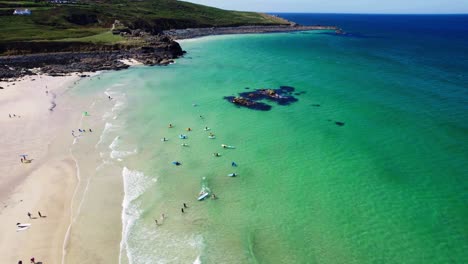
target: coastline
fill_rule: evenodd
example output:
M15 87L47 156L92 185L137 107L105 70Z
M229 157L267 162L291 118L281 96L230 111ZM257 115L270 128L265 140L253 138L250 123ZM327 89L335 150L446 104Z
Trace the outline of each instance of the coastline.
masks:
M190 39L197 38L207 36L224 35L247 34L279 33L302 31L327 30L332 30L340 32L339 28L335 26L303 26L293 24L295 25L271 26L250 26L228 27L195 28L191 28L174 30L167 30L163 33L177 40Z
M0 196L2 202L0 210L0 231L3 235L0 239L0 263L15 263L22 259L24 264L32 257L44 263L61 263L63 242L70 220L72 198L78 183L77 166L70 152L70 147L73 141L70 135L70 130L75 129L81 114L74 109L81 103L67 98L68 88L80 81L82 74L75 73L67 76L55 77L43 75L28 76L13 82L0 82L0 86L5 88L0 91L1 96L0 103L0 122L2 129L2 148L0 155L2 162L0 166L1 173ZM16 230L16 223L30 223L31 227L21 231ZM20 163L20 154L26 154L31 163ZM32 213L32 219L28 219L28 212ZM40 211L43 217L38 216Z
M22 77L36 74L35 69L40 69L41 73L55 76L59 76L79 72L93 72L107 70L121 70L136 64L141 64L151 66L158 65L165 66L173 63L175 59L182 57L185 53L176 40L192 39L207 36L243 34L280 33L288 32L322 30L334 30L338 35L342 33L341 29L335 26L305 26L292 24L290 25L268 26L211 27L207 28L192 28L162 31L162 35L154 36L146 36L146 45L139 47L111 46L105 48L95 47L83 44L73 43L68 44L58 43L56 47L42 46L41 42L34 44L38 47L22 47L23 50L12 50L12 54L0 56L0 80L18 79ZM48 52L39 52L42 48Z

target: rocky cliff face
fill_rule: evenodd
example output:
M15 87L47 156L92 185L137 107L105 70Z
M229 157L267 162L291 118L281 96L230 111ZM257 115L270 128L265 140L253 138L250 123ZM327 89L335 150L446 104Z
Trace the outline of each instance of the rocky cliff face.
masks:
M0 79L18 78L27 75L33 74L30 70L34 68L40 68L42 73L53 75L61 75L73 72L91 72L103 70L117 70L129 67L121 62L122 59L134 59L141 62L146 65L167 65L174 59L182 56L184 52L178 43L166 36L149 36L146 40L145 45L137 47L117 45L95 45L88 43L36 43L29 45L23 43L24 47L18 46L0 46L0 53L3 50L15 55L0 57Z

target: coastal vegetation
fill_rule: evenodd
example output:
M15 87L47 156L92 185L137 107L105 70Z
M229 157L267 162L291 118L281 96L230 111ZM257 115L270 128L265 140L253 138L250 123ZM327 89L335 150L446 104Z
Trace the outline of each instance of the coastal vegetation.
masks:
M88 0L68 1L45 1L39 0L11 1L0 0L0 44L10 42L67 41L71 39L85 42L105 44L113 44L124 40L110 36L110 31L115 21L120 21L122 27L131 30L139 29L154 34L170 29L255 25L273 25L288 24L288 21L273 16L252 12L229 11L175 0L145 0L141 1L115 0L92 1ZM31 15L12 15L16 9L27 9L31 10Z

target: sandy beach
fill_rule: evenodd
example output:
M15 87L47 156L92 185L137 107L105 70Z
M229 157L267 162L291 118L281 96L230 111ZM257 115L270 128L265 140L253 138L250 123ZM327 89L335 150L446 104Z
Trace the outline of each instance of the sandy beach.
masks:
M65 235L70 224L70 207L78 180L76 164L70 152L70 146L74 141L69 131L76 128L82 113L75 110L66 99L67 89L80 79L78 73L70 76L56 77L35 75L11 82L0 82L0 86L4 88L0 90L0 125L2 133L0 140L0 224L0 263L16 263L20 260L28 264L31 257L35 257L36 262L49 263L61 263ZM24 230L17 232L17 223L32 224ZM22 163L20 155L24 154L31 163ZM30 220L28 212L32 215Z

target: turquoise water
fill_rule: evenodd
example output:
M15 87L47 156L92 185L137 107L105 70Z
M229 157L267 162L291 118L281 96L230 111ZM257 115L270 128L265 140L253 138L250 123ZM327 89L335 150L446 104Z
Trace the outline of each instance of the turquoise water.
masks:
M421 39L395 47L397 39L383 33L377 38L335 36L321 32L284 34L228 36L218 36L183 42L187 55L169 67L137 67L124 71L104 74L99 82L90 82L91 88L107 89L124 102L118 118L108 122L121 122L115 133L121 137L114 143L125 155L119 156L125 183L123 255L132 263L452 263L468 263L468 185L467 98L466 53L459 55L457 62L451 63L449 54L457 53L458 43L446 53L415 52ZM273 105L272 111L257 111L236 107L222 98L256 88L277 88L283 85L295 87L299 101L288 106ZM203 185L208 186L218 199L196 200ZM234 145L236 149L222 149L221 144ZM208 139L209 132L216 134L216 139ZM179 134L186 134L189 139L178 139ZM181 208L184 201L188 206L182 214ZM174 166L171 161L180 161L182 166ZM335 121L344 122L345 126L336 126ZM239 177L226 177L235 171ZM239 167L230 167L233 160ZM222 157L213 157L218 151Z

